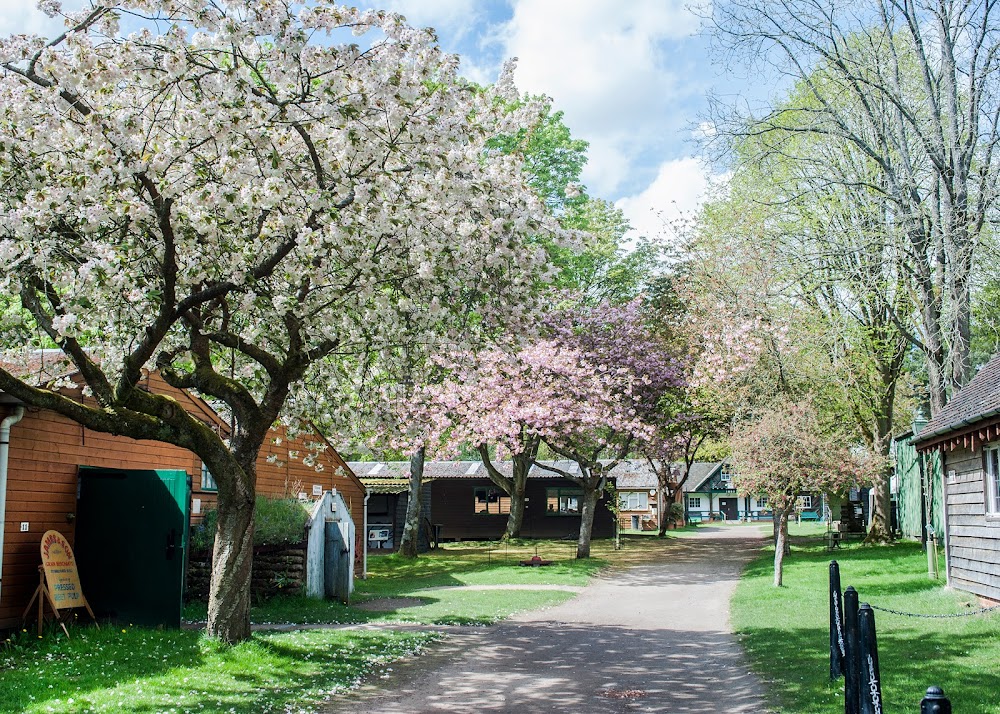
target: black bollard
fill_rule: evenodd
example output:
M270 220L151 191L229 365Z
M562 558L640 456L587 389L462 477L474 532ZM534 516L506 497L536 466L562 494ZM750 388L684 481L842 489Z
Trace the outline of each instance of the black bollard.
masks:
M862 603L858 612L859 652L860 672L859 685L861 700L861 714L882 714L883 708L874 611L868 603Z
M858 592L851 586L847 586L843 597L844 619L845 651L844 673L845 681L845 714L860 714L861 707L859 684L860 666L859 662L858 619Z
M845 650L844 633L843 604L840 579L839 564L835 560L830 562L829 569L830 629L830 679L834 680L843 675Z
M945 695L943 690L939 687L935 686L931 686L926 690L926 694L924 698L921 702L921 714L952 714L952 707L950 701Z

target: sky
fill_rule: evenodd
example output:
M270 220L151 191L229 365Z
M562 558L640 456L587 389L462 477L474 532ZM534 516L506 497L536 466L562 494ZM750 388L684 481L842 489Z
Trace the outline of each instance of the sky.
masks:
M629 238L664 235L665 221L695 210L704 196L711 174L700 158L695 136L703 122L708 91L733 82L732 73L721 74L710 61L706 39L699 34L699 21L687 0L383 0L364 4L400 12L414 25L435 27L443 49L461 55L464 76L481 83L494 82L505 59L518 58L515 80L520 91L548 95L575 137L590 143L583 181L590 195L613 201L626 214L634 229ZM0 0L0 35L25 32L58 33L62 26L35 9L33 0ZM82 7L81 0L65 0L66 8Z

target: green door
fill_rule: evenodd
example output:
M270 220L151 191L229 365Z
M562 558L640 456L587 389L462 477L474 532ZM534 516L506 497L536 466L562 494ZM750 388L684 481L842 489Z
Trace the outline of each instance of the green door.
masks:
M123 624L180 627L187 549L191 481L186 472L170 470L123 470L80 467L75 550L83 591L98 617L110 617Z

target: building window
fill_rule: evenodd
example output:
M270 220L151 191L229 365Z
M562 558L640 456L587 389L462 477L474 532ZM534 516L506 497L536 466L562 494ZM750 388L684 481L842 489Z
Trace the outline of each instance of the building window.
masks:
M575 489L547 489L547 496L546 515L579 515L581 508L581 501L582 491Z
M812 508L812 495L803 495L798 497L798 504L801 509L808 510Z
M688 505L689 509L701 509L701 497L688 497Z
M649 495L644 491L640 492L622 492L619 494L620 500L620 510L625 511L644 511L649 510Z
M731 469L728 465L724 465L721 470L720 475L720 479L723 483L727 483L727 484L731 481L732 475Z
M480 514L495 515L510 514L510 497L499 490L487 488L474 488L475 513Z
M1000 515L1000 447L992 447L984 449L984 453L986 464L985 474L986 486L986 512L991 515Z
M767 498L763 497L756 498L757 509L763 509L767 508Z
M203 461L201 472L201 490L206 491L217 491L218 487L216 482L210 471L209 471L207 466Z

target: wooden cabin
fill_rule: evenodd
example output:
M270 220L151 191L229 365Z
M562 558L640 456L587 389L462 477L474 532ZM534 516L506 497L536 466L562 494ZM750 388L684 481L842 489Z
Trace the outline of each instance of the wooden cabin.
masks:
M23 417L10 427L3 547L0 551L0 630L19 625L22 613L38 582L39 544L46 530L59 530L75 549L86 594L85 565L89 560L115 562L114 552L87 552L86 541L111 537L111 543L148 539L150 556L134 567L138 568L129 580L144 588L151 595L182 593L188 531L216 501L215 482L196 454L171 444L143 441L92 431L55 412L21 405L0 391L0 420L23 409ZM365 489L336 452L319 435L301 435L290 439L283 429L277 429L262 451L258 465L258 492L275 497L307 495L337 488L348 502L358 534L362 530ZM171 396L189 412L219 431L226 432L227 424L203 400L166 384L155 372L146 376L144 388ZM19 373L33 375L41 385L59 377L68 393L80 394L81 380L62 363L50 359L48 364L18 364ZM102 536L93 535L99 526L106 526Z
M510 509L510 498L488 478L485 466L480 461L428 461L425 465L424 512L426 540L498 540L504 533ZM529 474L526 495L527 499L521 535L526 538L577 538L580 524L580 488L570 480L534 465ZM409 462L349 462L350 466L373 491L369 506L369 537L373 531L390 530L393 536L393 546L397 547L406 508L399 503L406 494ZM606 495L601 495L594 521L593 538L614 536L614 515L606 506ZM574 461L549 462L570 473L579 468ZM498 467L510 474L510 462L502 463ZM387 499L383 507L379 505L379 490Z
M949 585L973 593L990 602L1000 602L1000 354L985 365L918 434L914 443L918 453L927 454L936 450L940 455L944 500L943 513L947 577Z

